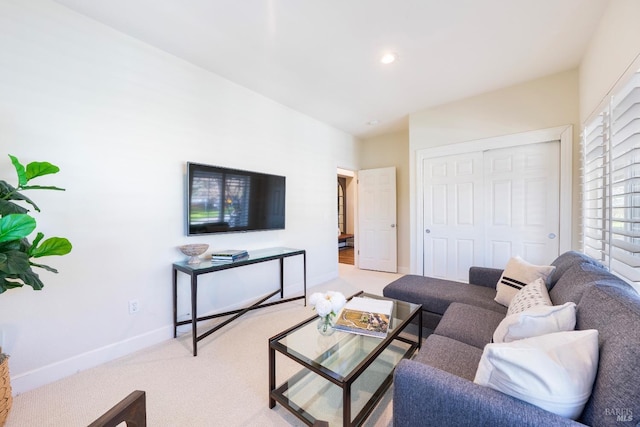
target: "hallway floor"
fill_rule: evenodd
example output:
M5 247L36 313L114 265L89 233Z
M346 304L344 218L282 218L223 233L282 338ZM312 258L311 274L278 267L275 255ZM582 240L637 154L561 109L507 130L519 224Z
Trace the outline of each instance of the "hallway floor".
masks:
M346 264L354 265L354 248L352 247L347 247L343 248L339 248L339 263Z

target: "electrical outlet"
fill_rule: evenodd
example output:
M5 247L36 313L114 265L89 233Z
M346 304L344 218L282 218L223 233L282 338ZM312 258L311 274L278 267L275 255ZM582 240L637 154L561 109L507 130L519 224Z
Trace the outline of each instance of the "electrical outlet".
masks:
M130 300L128 304L129 306L129 314L135 314L139 312L140 308L139 301L136 299L132 300Z

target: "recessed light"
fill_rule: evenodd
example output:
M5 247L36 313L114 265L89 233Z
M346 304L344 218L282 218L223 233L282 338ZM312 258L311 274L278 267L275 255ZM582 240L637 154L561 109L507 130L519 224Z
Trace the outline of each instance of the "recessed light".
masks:
M392 52L387 52L389 53L386 53L381 57L380 62L384 64L388 64L392 63L396 61L398 56L396 53Z
M373 120L367 121L366 123L367 125L372 126L376 125L380 123L380 120L375 119Z

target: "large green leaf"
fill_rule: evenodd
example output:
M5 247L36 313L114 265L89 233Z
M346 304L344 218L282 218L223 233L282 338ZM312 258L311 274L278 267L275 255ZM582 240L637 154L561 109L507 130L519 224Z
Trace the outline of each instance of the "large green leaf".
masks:
M5 198L9 199L6 196L16 191L16 189L4 180L0 180L0 198Z
M0 272L3 272L7 274L21 274L31 269L28 255L23 252L13 250L11 251L7 251L3 253L0 253Z
M15 279L16 278L20 280L25 284L31 286L35 290L41 290L44 286L43 282L40 279L38 275L30 269L28 271L22 274L15 275Z
M12 195L11 199L16 200L22 200L28 203L33 206L33 207L36 211L40 212L40 210L38 206L28 197L23 195L23 194L17 192Z
M15 156L9 155L9 156L16 171L18 178L18 185L19 187L27 184L27 180L28 181L25 167L19 161Z
M0 294L6 291L6 290L23 286L23 283L18 281L11 281L6 279L10 276L0 271Z
M11 214L24 214L28 212L28 209L18 205L15 203L0 199L0 217L5 216Z
M71 251L72 247L71 243L65 238L56 237L52 237L45 240L37 247L32 247L30 251L30 255L35 258L46 256L57 255L66 255Z
M29 285L35 290L41 290L44 286L43 282L41 281L39 277L36 273L29 269L29 270L22 274L7 274L0 271L0 294L9 289L20 287L24 285Z
M27 165L26 170L26 179L29 180L33 179L37 177L57 173L60 169L56 166L48 162L32 162Z
M17 191L17 189L12 186L4 181L0 181L0 197L3 201L16 200L22 200L30 204L38 211L41 211L36 204L30 199ZM27 210L15 204L13 205L17 208L24 209L26 213ZM6 203L11 203L10 201Z
M26 237L22 239L9 241L7 242L0 242L0 252L6 252L12 250L17 250L28 254L29 251L32 245Z
M21 239L29 235L36 227L36 220L25 214L10 214L1 218L0 219L0 242L4 242L8 241Z

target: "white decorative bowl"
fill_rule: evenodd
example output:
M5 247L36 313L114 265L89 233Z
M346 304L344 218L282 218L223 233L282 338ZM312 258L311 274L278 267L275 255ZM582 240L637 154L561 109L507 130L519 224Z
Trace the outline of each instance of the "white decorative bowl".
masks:
M180 251L184 254L190 257L187 264L197 264L201 262L199 255L204 254L209 247L209 244L188 244L186 245L179 246Z

